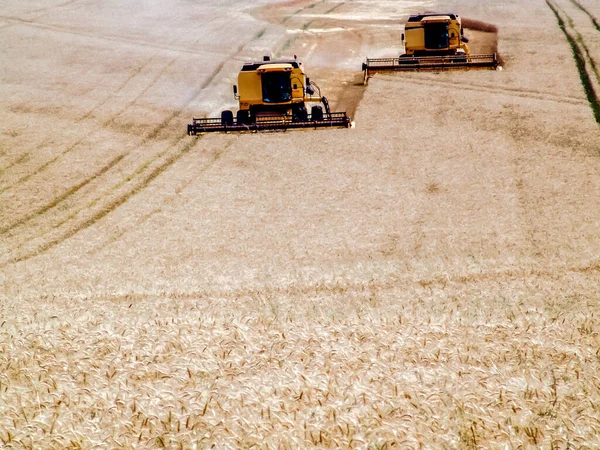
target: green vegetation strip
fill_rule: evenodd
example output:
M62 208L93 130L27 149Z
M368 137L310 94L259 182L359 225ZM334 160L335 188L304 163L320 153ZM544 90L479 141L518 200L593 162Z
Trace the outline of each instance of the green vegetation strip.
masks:
M589 17L593 23L597 31L600 31L600 24L592 14L577 1L575 0L571 0L571 1L576 7L589 16Z
M572 50L576 63L577 68L579 72L580 78L589 103L597 123L600 124L600 100L594 89L590 75L587 71L585 59L580 47L577 42L566 29L565 23L561 17L556 7L548 0L545 1L554 14L557 20L559 26L566 38Z
M577 30L571 17L569 17L563 10L563 12L567 18L568 25L572 30L575 35L575 40L585 53L587 57L587 61L590 65L597 81L600 85L600 74L597 68L594 60L590 51L581 35ZM583 8L583 7L573 0L572 3L579 9L588 15L592 20L599 31L600 29L595 21L588 11Z

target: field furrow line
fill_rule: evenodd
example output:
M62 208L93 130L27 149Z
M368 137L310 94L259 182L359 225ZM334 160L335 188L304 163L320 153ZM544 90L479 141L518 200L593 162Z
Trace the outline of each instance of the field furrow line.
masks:
M325 11L325 14L329 14L333 12L339 8L343 6L345 6L346 2L341 2L331 8L329 10Z
M105 105L119 93L125 89L129 83L133 80L149 66L153 61L157 59L157 53L155 53L143 64L138 67L131 73L129 77L120 84L117 89L80 118L76 122L80 122L88 118L99 108ZM142 95L146 93L150 88L156 84L161 75L167 71L177 59L177 57L171 60L159 73L145 89L133 100L126 106L116 114L110 118L104 123L112 123L116 117L124 112L127 108L140 99ZM173 39L169 45L171 45L179 40L186 33L180 33Z
M178 57L175 57L168 62L153 78L138 95L137 95L125 105L121 109L102 124L103 127L109 127L115 123L116 119L131 107L133 106L148 93L149 90L153 88L167 71L178 59Z
M570 27L576 35L576 41L580 44L584 51L586 57L586 61L590 66L594 74L597 83L595 89L596 93L598 93L598 89L600 86L600 73L597 66L596 61L592 53L589 49L582 36L577 30L574 25L572 20L569 18L568 22ZM597 31L600 31L600 25L593 15L578 2L575 0L571 0L575 7L585 13L592 23Z
M43 164L33 171L22 177L15 182L4 187L0 188L0 195L4 192L28 181L42 172L78 147L86 139L82 138L76 142L50 160ZM136 104L151 87L157 83L160 78L178 58L173 58L159 73L152 81L149 85L145 87L141 94L138 95L124 107L104 122L103 126L109 126L114 123L117 117L125 112L127 109ZM139 68L123 83L119 87L116 91L77 120L76 124L90 117L96 109L109 102L113 96L123 90L130 81L143 70L146 66L150 64L154 57L153 55L144 65ZM21 159L11 166L11 167L25 160ZM142 141L141 145L147 142L150 138ZM154 137L157 133L151 133ZM0 169L0 175L4 172ZM139 146L132 149L136 150Z
M119 85L117 89L82 116L74 121L79 123L89 118L96 110L109 102L115 95L119 93L138 75L153 61L156 55L155 54L142 65L136 68L126 80ZM0 194L29 180L43 171L76 148L84 141L83 137L62 152L50 160L38 167L37 169L21 178L14 183L0 188ZM121 114L142 96L138 96L124 108L117 113L111 116L104 124L104 125L113 123L116 117ZM7 169L23 162L26 159L22 157L5 169L0 169L0 176ZM150 87L149 85L143 92L145 93ZM163 69L160 74L162 74L167 69ZM153 82L156 83L156 78Z
M135 69L128 78L121 83L114 92L113 92L103 100L98 103L80 118L76 119L76 123L79 123L87 119L99 108L105 105L117 95L125 89L129 83L133 80L149 66L155 59L156 55L153 55L143 64ZM132 101L115 115L108 119L105 123L114 122L114 119L140 98L144 94L140 94ZM143 93L146 93L151 86L151 84L144 89ZM160 74L163 74L166 68L161 70ZM153 84L157 81L156 80L153 80Z
M576 43L580 46L583 51L584 55L584 60L587 66L588 64L597 82L600 83L600 75L594 58L581 34L577 30L569 18L569 25L572 31L575 35L575 39Z
M13 183L0 188L0 194L26 182L42 172L75 149L84 142L85 138L81 138L54 157L43 164L33 171L25 175ZM76 124L88 118L99 107L109 102L113 97L124 89L130 81L134 79L138 75L151 63L155 56L149 59L141 66L134 71L112 94L78 119L76 120ZM139 95L124 108L109 118L104 125L113 123L116 118L142 97ZM156 83L157 79L165 72L166 68L160 71L159 76L154 78L153 83ZM24 158L20 158L20 160L11 165L11 167L24 161ZM143 92L147 92L150 87L148 85ZM3 170L0 170L0 175L2 174Z
M104 197L118 191L126 184L131 183L135 186L132 190L135 194L141 190L135 183L138 178L143 177L146 171L150 169L154 173L156 169L151 169L152 164L164 157L170 150L185 138L185 136L180 138L167 148L150 159L142 163L130 174L122 177L120 181L112 186L103 196L98 196L84 206L76 210L66 211L67 217L52 225L50 229L40 234L38 237L43 237L54 229L63 226L78 215L91 209L100 203ZM121 161L132 152L131 151L120 155L104 167L93 176L88 178L82 182L68 190L37 211L21 219L7 230L13 229L17 226L22 226L33 219L39 217L53 209L72 197L93 181L98 180L101 176L105 175ZM134 150L140 148L145 144L152 140L148 135ZM168 123L175 116L171 116L161 123L161 129L166 127ZM17 244L15 248L19 249L26 245L27 241ZM103 208L107 211L103 216L107 214L114 208ZM163 161L158 167L165 166ZM168 161L170 156L166 156ZM118 206L123 203L117 203Z
M326 2L328 0L319 0L321 1L311 2L308 5L301 8L297 10L293 13L289 15L284 17L280 23L285 24L287 21L301 13L309 9L316 7L316 5L321 4Z
M185 103L179 110L175 111L161 122L143 141L140 146L154 139L175 119L180 116L184 108L197 98L203 90L207 88L216 79L223 69L227 61L232 59L239 55L248 44L261 37L267 29L263 28L255 35L254 39L246 43L241 44L236 50L228 59L223 59L214 70L199 86L192 94ZM200 172L205 172L209 168L218 160L222 152L217 152L214 159ZM164 68L162 72L166 71L176 60L179 56L171 61L168 66ZM156 210L152 213L147 215L145 221L158 211ZM144 168L148 167L149 163L139 166ZM226 148L230 147L232 140L224 147ZM113 191L117 189L121 184L114 186ZM134 193L140 192L141 188L137 188ZM169 165L173 164L178 158L173 160ZM117 202L116 207L123 203ZM144 188L148 183L143 183ZM195 139L201 139L200 135ZM164 167L161 172L168 168ZM159 157L165 153L164 152L159 155ZM123 231L123 235L127 231Z

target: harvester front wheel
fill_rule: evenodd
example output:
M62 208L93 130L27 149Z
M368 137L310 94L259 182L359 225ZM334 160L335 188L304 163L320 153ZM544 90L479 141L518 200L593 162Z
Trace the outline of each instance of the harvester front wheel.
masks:
M317 106L312 106L311 111L311 119L314 121L322 121L323 119L323 111L321 106L315 105Z
M293 120L299 122L304 122L308 120L308 113L305 107L304 106L296 108L293 112Z
M239 124L243 124L241 125L249 124L251 123L250 112L247 110L238 110L236 116L238 125Z
M222 126L232 126L234 121L233 118L233 112L230 110L223 110L221 114L221 122Z

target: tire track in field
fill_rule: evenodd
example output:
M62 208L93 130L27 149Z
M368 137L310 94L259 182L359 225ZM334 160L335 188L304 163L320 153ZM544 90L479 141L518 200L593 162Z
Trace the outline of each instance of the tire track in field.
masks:
M40 245L34 250L6 260L0 263L0 268L12 264L24 261L41 254L60 244L81 231L93 225L107 215L144 189L155 179L172 165L188 153L200 141L197 139L191 139L172 155L167 158L158 166L145 176L126 193L112 200L101 209L88 218L82 221L72 228L66 231L57 237ZM185 138L181 138L176 144L180 143Z
M42 17L49 14L49 11L59 9L78 2L82 0L68 0L68 1L55 5L48 7L31 10L21 13L24 15L36 15L36 18ZM15 26L15 23L10 23L1 27L0 25L0 30Z
M2 176L4 172L5 172L13 167L18 165L24 162L29 159L30 155L30 153L26 152L21 155L14 160L14 161L10 163L6 166L2 168L0 168L0 176ZM1 194L2 190L0 190Z
M92 181L96 179L122 160L127 155L122 155L111 163L105 170L101 170L100 174L96 174L68 189L46 205L29 215L0 230L1 235L52 209L71 197ZM196 98L196 94L210 85L221 71L227 60L223 60L211 74L185 103L182 108L174 112L165 119L146 136L139 145L132 149L129 153L138 149L151 140L155 139L163 130L167 128L171 121L181 115L182 110ZM46 169L60 158L69 153L85 140L82 138L70 146L64 151L30 173L21 178L15 183L0 189L0 194L17 185L26 182ZM109 119L104 125L108 125L114 122L116 118L139 100L182 55L178 55L165 66L145 89L137 97ZM141 173L155 161L165 155L169 150L165 150L133 171L134 176ZM240 44L233 56L239 54L247 44ZM267 30L263 28L251 42L261 36ZM110 190L113 192L125 183L119 183ZM134 73L124 84L124 85L136 75ZM198 39L194 45L198 43L203 39ZM126 177L127 181L131 181L131 177ZM147 63L151 61L152 57Z
M132 226L122 229L110 236L108 240L87 254L94 255L117 241L133 229L137 229L150 218L161 211L163 206L171 204L178 195L172 194L163 201L161 207L156 208L144 215ZM237 141L238 135L235 138L230 140L220 149L216 150L209 161L199 169L195 171L195 178L190 179L178 186L176 193L178 194L189 186L192 182L197 181L198 177L208 171L214 164L218 162L225 151L229 149L234 142Z
M58 4L43 8L33 9L35 10L30 10L24 13L25 15L36 14L40 12L45 14L41 14L46 15L51 10L55 10L72 4L80 1L82 0L68 0L66 1ZM42 15L37 15L39 17Z
M284 25L291 19L300 14L321 4L327 3L328 0L321 0L316 2L312 2L308 5L295 11L293 14L283 17L280 23ZM286 40L282 45L280 49L277 52L278 57L291 46L298 36L294 35ZM306 31L314 21L313 19L307 22L303 22L301 26L302 30ZM345 4L345 2L342 2L324 13L326 14Z
M581 35L576 29L571 18L563 8L562 13L566 18L566 21L562 18L560 9L554 1L546 0L546 3L556 17L560 29L565 36L571 48L576 64L577 69L589 104L596 122L600 125L600 99L596 90L595 84L600 84L600 75L593 59ZM594 84L594 77L596 81Z
M319 0L321 1L311 2L308 5L297 10L293 13L287 16L283 17L280 23L285 24L288 20L305 11L309 9L315 8L318 4L322 4L327 2L327 0Z
M161 44L154 43L118 36L104 36L91 33L87 33L79 29L56 25L46 24L32 20L10 16L0 15L0 20L4 20L48 31L82 37L89 39L93 39L113 44L114 43L125 44L153 50L169 51L194 55L204 55L208 53L215 53L203 45L201 51L193 50L194 46L188 46L184 47Z
M575 105L585 104L587 102L577 97L558 95L548 92L516 88L503 87L494 85L477 84L438 80L413 77L409 75L403 75L403 81L412 84L416 84L430 86L453 87L451 88L460 89L464 91L471 91L484 92L492 94L516 96L516 97L538 99L536 100L550 101L560 103L567 103Z
M505 268L482 272L481 271L416 277L412 275L387 274L380 278L365 280L348 279L329 281L317 281L307 284L291 284L280 286L262 286L258 288L245 288L209 289L186 291L179 291L175 290L154 292L139 291L133 293L129 292L124 294L114 293L100 293L89 295L88 300L104 300L109 299L114 302L123 301L130 303L136 300L144 300L157 297L172 299L206 299L217 298L221 299L260 298L267 296L285 296L289 295L306 297L327 294L332 294L344 296L352 293L370 291L380 292L402 289L405 285L416 286L424 289L445 288L449 285L469 285L485 282L519 282L532 278L554 279L569 274L580 274L587 275L600 274L600 261L592 261L586 264L574 265L562 265L554 264L537 268Z
M89 111L75 121L76 123L80 123L88 118L99 108L105 105L117 95L126 88L128 84L132 81L156 59L156 54L153 54L146 62L138 67L136 67L129 77L120 84L115 91L114 91L103 100L90 109ZM122 109L120 112L110 118L107 122L113 121L116 116L121 114L124 111ZM150 87L149 85L143 92L145 93ZM181 35L180 35L171 42L175 42ZM164 74L165 69L160 71ZM153 84L157 81L154 79Z
M8 190L13 189L14 187L24 183L28 181L38 174L42 172L59 159L70 152L85 140L85 138L81 138L65 150L43 164L33 171L23 176L13 183L0 188L0 194L2 194ZM38 146L36 149L45 148L42 146Z
M108 127L112 126L117 118L135 104L153 87L157 84L160 79L178 60L180 56L176 56L169 61L156 75L146 87L135 97L120 110L102 124L104 127ZM209 76L207 80L201 85L203 90L211 84L223 68L226 62L224 59ZM240 53L247 44L241 44L236 50L235 56ZM164 127L154 134L151 133L151 139L155 137ZM266 30L264 29L256 35L261 35Z
M90 176L71 188L42 207L7 226L0 228L0 235L8 232L22 225L35 218L40 216L51 209L57 206L67 198L73 195L85 186L105 173L113 167L125 157L125 154L121 154Z
M119 93L125 89L128 84L156 59L156 52L143 64L135 69L126 80L119 85L118 88L109 95L103 100L82 116L74 121L80 123L91 116L97 109L105 105ZM81 138L62 152L33 171L19 179L15 182L7 186L0 188L0 194L16 186L26 182L46 169L58 160L68 154L85 141L85 138ZM104 124L105 125L114 123L115 119L140 98L142 94L135 98L135 100L110 117ZM169 68L165 67L160 72L159 76L154 79L151 84L144 89L143 93L146 93L157 82L159 77ZM181 33L171 42L176 42L177 39L185 34ZM36 150L43 148L45 146L40 146ZM0 170L0 175L2 174L2 170Z
M186 136L180 138L164 151L139 166L130 177L126 177L127 182L142 177L142 182L135 184L132 189L108 203L100 212L95 214L90 218L80 223L70 230L46 243L39 246L35 251L26 253L20 256L8 259L5 263L0 262L0 267L24 261L40 254L58 245L79 232L91 226L145 188L150 182L187 153L198 141L197 137L184 146L184 151L176 152L175 156L167 156L165 162L161 163L158 168L151 171L149 176L144 177L143 173L151 164L165 155L169 150L184 140ZM247 45L257 39L261 32L248 42L239 46L235 53L224 59L220 63L211 74L198 88L193 91L180 107L169 115L143 139L143 141L131 151L141 148L145 144L154 139L175 119L181 116L186 107L194 101L214 80L224 67L225 63L237 56ZM74 192L65 196L61 196L60 201L53 205L53 208L71 196ZM125 183L121 182L111 188L110 193L114 191ZM21 248L27 243L23 243L17 247ZM196 43L201 42L200 38Z
M349 117L353 117L359 105L362 100L366 89L363 83L358 81L363 79L362 77L348 71L341 71L330 69L331 74L335 72L339 82L346 84L346 87L338 91L334 88L329 92L334 92L335 103L333 105L336 109L339 107L347 113ZM306 21L300 20L300 29L304 32L309 33L311 25L317 20L328 21L333 20L326 16L341 8L346 6L353 1L342 1L337 3L332 6L328 5L328 0L322 0L319 2L313 2L303 8L297 10L293 15L287 16L280 22L284 26L288 20L294 16L316 7L317 5L330 6L321 12L313 15L317 17ZM305 33L296 33L285 41L275 55L278 57L297 41ZM323 47L323 41L320 33L312 33L315 37L313 43L305 54L305 58L314 53L315 49ZM361 43L365 40L363 34L356 31L351 31L352 35L357 37Z
M60 153L33 171L25 175L12 184L0 188L0 195L4 192L28 181L45 170L56 162L61 158L70 153L85 141L85 137L80 139ZM155 85L161 77L179 59L179 55L170 61L153 79L149 85L137 96L123 108L109 118L103 125L108 126L114 123L117 117L123 113L141 99L145 93ZM134 147L130 152L137 150L143 145L157 137L159 133L167 127L171 120L180 115L181 110L172 114L164 120L145 137L138 146ZM200 90L204 89L211 84L223 68L226 61L224 59L201 85ZM82 186L76 189L76 186L69 189L58 197L62 202L78 191ZM236 51L236 55L240 53L246 44L241 44ZM123 85L124 86L137 74L132 74ZM145 65L149 64L154 57L153 56ZM188 106L192 99L183 106ZM147 166L153 161L148 161L145 166ZM87 115L93 113L93 110L85 114ZM161 152L158 157L162 156L165 152ZM264 28L257 36L264 32ZM199 39L196 43L200 42Z
M45 163L33 172L24 176L10 185L0 188L0 194L12 188L29 180L36 175L42 172L59 159L69 153L82 143L86 139L82 138L70 146L54 158ZM107 119L102 126L109 126L115 122L115 119L142 98L159 80L162 75L176 62L179 57L175 57L155 76L149 85L144 88L144 90L124 107ZM149 59L140 67L135 70L113 93L104 100L95 106L76 121L77 124L90 117L96 109L108 103L113 97L124 89L128 83L134 79L138 74L154 60L156 55L154 55ZM212 82L223 68L226 61L222 61L202 85L204 89ZM241 52L246 44L241 44L233 56L235 56ZM262 28L255 38L258 39L266 30L266 28ZM140 145L142 145L149 139L145 139ZM151 137L156 137L157 132ZM201 41L199 39L196 44Z
M346 2L341 2L334 6L325 12L326 15L331 13L337 9L343 6L345 6Z
M28 181L45 170L59 159L72 151L85 141L82 138L70 146L64 151L44 164L34 171L22 177L15 182L7 186L0 188L0 195L4 192ZM145 93L155 85L163 74L176 62L179 57L179 55L170 61L158 74L144 90L124 107L104 122L103 126L108 127L115 123L116 118L125 112L128 108L132 106L143 97ZM126 80L122 84L115 92L75 121L79 123L88 118L93 114L96 109L109 102L112 97L123 89L137 75L147 66L151 63L155 56L154 54L143 66L139 68ZM214 72L209 77L208 81L203 85L205 89L215 78L224 67L225 61L222 61ZM240 53L247 44L240 44L232 57ZM257 33L254 40L258 39L267 30L264 28ZM160 127L155 133L151 133L151 138L154 138L165 127ZM78 0L71 0L63 4L65 5L70 4ZM316 3L314 3L302 9L314 7ZM147 143L146 138L140 145ZM194 45L200 42L203 39L199 39ZM321 4L327 0L321 0Z

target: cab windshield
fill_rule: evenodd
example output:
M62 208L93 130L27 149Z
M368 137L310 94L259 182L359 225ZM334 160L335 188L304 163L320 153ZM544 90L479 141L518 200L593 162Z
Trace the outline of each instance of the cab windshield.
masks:
M425 25L425 49L444 49L448 48L449 44L448 28L447 24L443 23L433 23Z
M263 101L267 103L282 103L291 101L292 95L290 72L268 72L262 74L262 89Z

